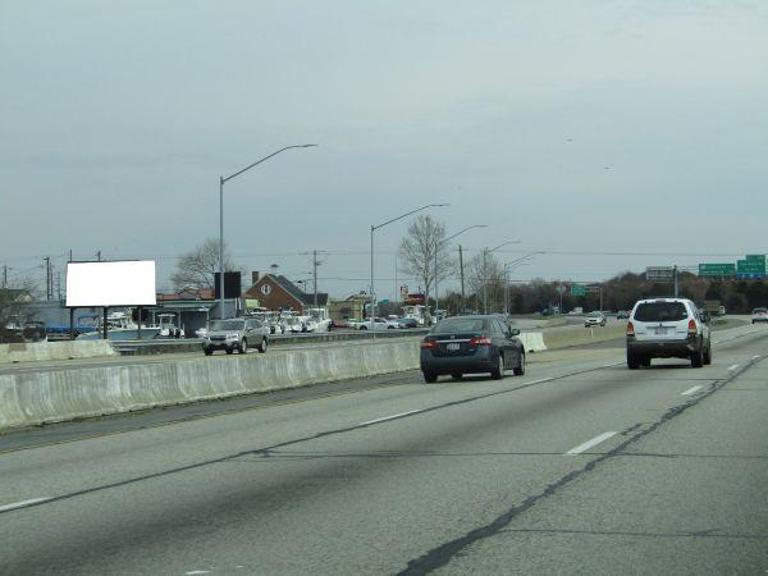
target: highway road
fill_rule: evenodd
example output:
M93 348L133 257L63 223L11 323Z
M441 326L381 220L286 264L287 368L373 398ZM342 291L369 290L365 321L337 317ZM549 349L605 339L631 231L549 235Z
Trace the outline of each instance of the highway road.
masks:
M713 365L696 370L681 360L656 360L650 369L627 371L620 343L531 354L527 375L496 381L481 377L425 385L417 372L312 388L288 396L272 395L197 406L194 413L163 411L55 426L0 436L0 574L158 574L162 575L301 574L762 574L768 573L768 327L747 327L717 331Z

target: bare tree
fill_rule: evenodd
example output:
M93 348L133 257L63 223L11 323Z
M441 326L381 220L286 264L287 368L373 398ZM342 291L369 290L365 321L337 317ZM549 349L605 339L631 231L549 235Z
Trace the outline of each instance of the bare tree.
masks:
M25 305L33 299L34 289L34 284L30 281L24 281L20 285L4 287L0 288L0 342L10 342L23 340L22 329L24 322L31 319L25 311Z
M176 270L170 278L175 290L189 290L195 292L207 289L214 289L215 272L219 272L219 241L214 239L208 239L188 253L182 255L177 263ZM225 246L224 261L224 271L232 271L236 269Z
M483 251L471 258L468 264L468 282L470 291L474 293L478 302L488 312L503 310L504 286L504 267L494 254Z
M401 261L401 270L419 279L423 286L427 302L436 277L440 280L451 274L454 268L454 262L449 252L445 246L441 246L446 237L445 225L433 219L428 215L419 215L408 227L407 234L401 241L399 250ZM437 249L437 262L434 261Z

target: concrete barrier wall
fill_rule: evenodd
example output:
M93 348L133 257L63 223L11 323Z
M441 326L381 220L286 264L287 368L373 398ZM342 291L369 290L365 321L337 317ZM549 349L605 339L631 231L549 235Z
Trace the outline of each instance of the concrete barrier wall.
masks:
M518 337L522 343L526 352L537 352L544 351L547 349L541 332L523 332Z
M583 328L582 327L557 329L549 330L543 333L543 339L547 349L560 348L584 344L599 342L621 338L626 334L626 324L622 324L605 327Z
M117 354L108 341L100 340L92 341L70 341L0 344L0 363L35 361L47 361L112 356Z
M214 356L166 363L13 373L0 375L0 430L69 420L81 417L90 417L155 407L293 387L349 378L363 377L419 368L419 347L416 339L399 339L372 343L351 343L335 346L232 357Z

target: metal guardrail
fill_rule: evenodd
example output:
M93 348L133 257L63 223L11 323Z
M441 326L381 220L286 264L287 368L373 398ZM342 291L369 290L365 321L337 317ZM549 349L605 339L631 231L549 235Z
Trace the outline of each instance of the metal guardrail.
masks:
M395 329L391 330L378 330L374 332L364 330L336 330L325 333L299 333L274 335L270 336L270 345L281 345L303 343L318 343L351 340L372 340L375 332L376 339L418 336L426 334L429 329ZM111 342L113 348L122 355L149 355L201 351L202 339L190 339L126 340Z

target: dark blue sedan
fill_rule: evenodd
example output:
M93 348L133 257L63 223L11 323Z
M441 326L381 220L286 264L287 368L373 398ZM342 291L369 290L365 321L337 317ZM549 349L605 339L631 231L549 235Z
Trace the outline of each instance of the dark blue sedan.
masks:
M437 324L423 340L421 344L420 363L425 382L434 383L439 375L450 375L455 379L460 379L464 374L479 373L490 373L494 379L502 378L507 370L513 370L515 375L522 375L525 371L525 352L521 341L516 337L521 332L509 328L500 317L487 315L451 317Z

